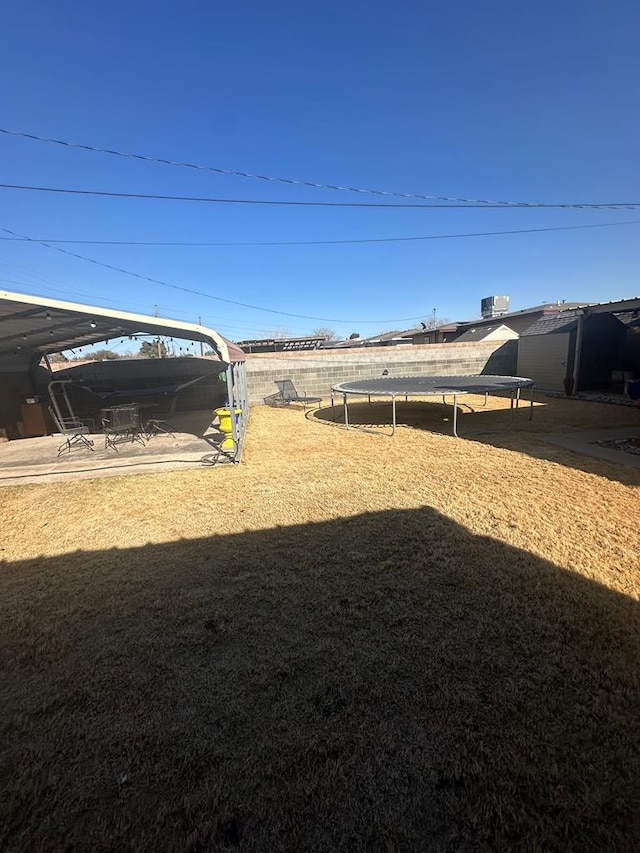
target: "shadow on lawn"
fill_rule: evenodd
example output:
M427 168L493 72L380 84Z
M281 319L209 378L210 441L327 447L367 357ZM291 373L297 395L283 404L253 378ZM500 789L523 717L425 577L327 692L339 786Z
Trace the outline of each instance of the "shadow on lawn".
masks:
M0 754L0 847L5 851L277 851L629 851L640 847L640 705L638 689L640 609L635 601L493 539L475 536L430 508L363 515L338 521L106 552L81 552L53 558L0 564L0 633L3 749Z
M543 442L535 437L538 433L568 433L584 430L597 430L599 426L597 420L603 409L607 416L602 426L602 430L637 423L640 435L640 413L633 408L564 400L544 395L537 397L532 420L529 420L529 401L523 397L519 410L514 412L512 425L509 429L509 398L504 399L506 409L483 408L481 397L469 400L472 410L460 400L458 408L458 433L460 438L526 454L536 458L552 461L574 469L596 474L632 486L640 486L640 471L624 466L624 456L621 452L620 464L594 458ZM396 424L452 437L452 407L450 397L444 405L438 397L426 402L397 400ZM374 401L372 405L361 401L349 401L349 422L356 427L375 431L385 438L390 437L392 418L391 404L387 401ZM326 407L310 412L309 416L323 422L332 422L343 426L344 422L342 402L336 401L334 408ZM581 422L580 417L584 412L586 422Z

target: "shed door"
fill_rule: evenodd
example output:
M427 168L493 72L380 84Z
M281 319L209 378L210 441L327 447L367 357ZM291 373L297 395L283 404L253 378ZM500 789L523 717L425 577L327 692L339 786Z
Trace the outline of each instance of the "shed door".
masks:
M564 388L563 380L570 371L569 354L570 332L564 333L520 337L518 344L518 375L533 379L536 387L542 390L558 391L563 392Z

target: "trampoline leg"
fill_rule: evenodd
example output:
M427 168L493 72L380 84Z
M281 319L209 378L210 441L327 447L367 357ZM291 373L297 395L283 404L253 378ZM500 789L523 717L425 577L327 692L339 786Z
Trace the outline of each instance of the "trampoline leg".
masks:
M510 397L510 408L509 425L509 429L511 429L513 421L514 401L514 392L515 391L511 390Z
M392 397L392 436L395 435L396 429L396 398L394 394Z
M371 401L371 397L372 396L368 395L368 405L370 406L372 405Z
M516 391L516 411L519 407L519 404L521 391L519 387Z
M532 384L531 388L529 414L529 419L531 422L533 417L534 397L534 388Z
M345 393L343 396L344 415L345 425L347 430L349 429L348 412L347 396Z
M489 393L485 392L484 406L485 407L487 406L488 402L488 394Z
M453 396L453 434L456 438L459 437L457 431L457 404L458 402L456 393Z

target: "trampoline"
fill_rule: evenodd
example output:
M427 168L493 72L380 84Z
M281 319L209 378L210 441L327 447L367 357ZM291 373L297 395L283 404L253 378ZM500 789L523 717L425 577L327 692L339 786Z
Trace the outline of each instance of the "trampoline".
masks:
M343 401L345 426L349 430L348 407L348 395L368 397L370 405L372 396L390 397L392 404L392 436L396 430L396 399L403 396L407 401L410 396L441 396L445 404L447 397L453 397L453 435L458 438L457 425L458 398L467 394L485 394L485 405L490 394L510 393L509 428L512 424L514 408L518 408L522 389L531 388L529 411L529 420L533 415L533 380L521 377L490 375L472 375L470 376L432 376L382 377L371 379L356 380L333 386L331 390L331 407L334 411L334 395L342 395Z

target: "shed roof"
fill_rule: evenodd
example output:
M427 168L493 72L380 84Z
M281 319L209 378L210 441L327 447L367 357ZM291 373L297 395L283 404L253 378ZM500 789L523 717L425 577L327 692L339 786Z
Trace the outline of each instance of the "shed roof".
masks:
M602 313L617 313L640 310L640 297L632 297L630 298L613 301L606 303L593 304L585 307L585 313L591 314Z
M521 333L521 337L541 335L565 332L571 331L577 324L577 312L573 311L566 311L556 315L543 317L537 320L529 327Z
M21 361L76 347L88 345L123 336L144 335L161 335L199 341L209 344L224 362L245 360L245 353L213 329L200 325L169 319L121 311L8 291L0 290L0 357L16 356Z
M633 324L634 320L633 314L640 312L640 296L613 301L607 303L566 305L568 308L553 316L546 316L539 319L523 332L520 336L528 336L570 331L577 323L577 317L582 313L586 318L598 314L625 315L617 318L625 324Z

